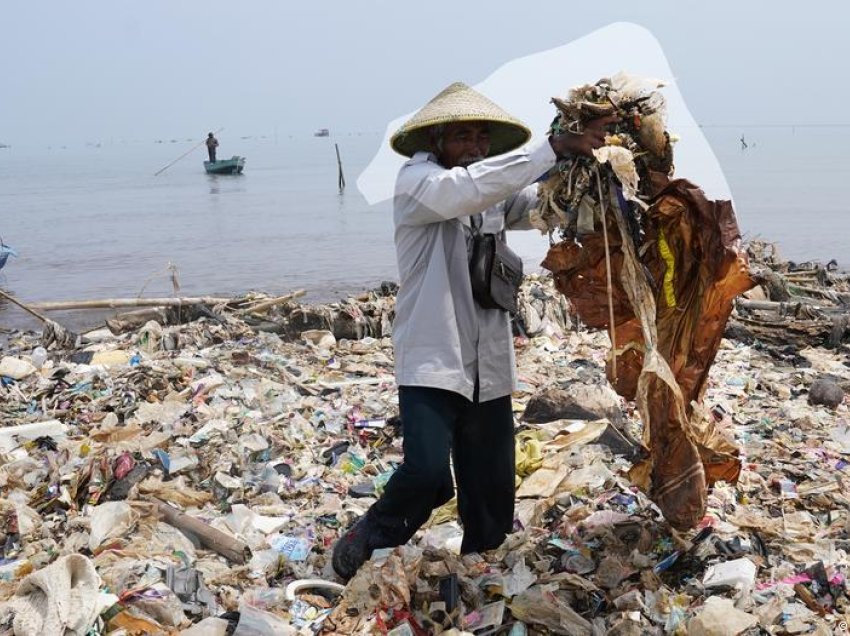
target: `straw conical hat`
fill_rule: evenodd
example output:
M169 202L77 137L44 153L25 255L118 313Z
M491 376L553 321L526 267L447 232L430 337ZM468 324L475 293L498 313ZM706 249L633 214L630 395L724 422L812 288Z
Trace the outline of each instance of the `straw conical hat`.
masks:
M485 121L490 122L491 156L510 151L524 144L531 136L530 130L520 121L510 115L486 97L461 82L456 82L446 88L430 101L408 121L392 136L390 144L396 152L409 157L419 151L430 150L427 128L434 125L466 121Z

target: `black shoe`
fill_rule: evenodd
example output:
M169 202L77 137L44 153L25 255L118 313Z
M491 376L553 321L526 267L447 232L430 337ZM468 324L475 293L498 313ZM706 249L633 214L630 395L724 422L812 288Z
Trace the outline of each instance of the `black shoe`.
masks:
M357 571L371 556L373 548L373 534L375 530L369 520L368 515L364 515L338 539L333 549L332 556L332 566L337 575L346 582L352 578Z

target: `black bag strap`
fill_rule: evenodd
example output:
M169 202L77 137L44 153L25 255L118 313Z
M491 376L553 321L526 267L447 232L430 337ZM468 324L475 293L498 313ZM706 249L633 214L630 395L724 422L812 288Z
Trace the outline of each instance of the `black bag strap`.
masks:
M469 217L470 221L471 232L474 236L478 236L482 234L481 229L483 225L483 213L479 213ZM505 228L495 235L503 242L506 242L506 233Z

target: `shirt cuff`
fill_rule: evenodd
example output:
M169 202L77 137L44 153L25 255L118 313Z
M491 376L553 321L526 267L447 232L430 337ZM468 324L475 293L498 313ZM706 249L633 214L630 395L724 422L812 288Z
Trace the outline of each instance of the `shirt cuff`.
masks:
M557 156L552 148L547 135L542 138L531 142L526 146L530 160L541 167L541 174L547 171L555 165L557 161Z

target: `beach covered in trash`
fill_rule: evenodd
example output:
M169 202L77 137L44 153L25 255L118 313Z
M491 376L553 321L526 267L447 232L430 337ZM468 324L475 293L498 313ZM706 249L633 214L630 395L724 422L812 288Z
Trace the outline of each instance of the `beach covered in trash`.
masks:
M850 415L843 396L850 385L846 324L847 278L816 264L796 266L762 257L760 285L741 300L711 370L702 408L741 448L742 471L736 484L719 482L708 493L707 512L695 529L681 533L669 526L653 503L628 480L627 470L642 457L640 420L634 404L620 398L604 378L609 336L579 326L549 278L529 277L524 284L515 342L520 382L515 394L517 491L515 530L497 551L461 556L455 501L442 506L407 546L377 552L346 586L337 581L328 561L336 537L369 507L403 457L390 334L394 299L392 284L334 305L310 307L291 299L250 312L219 306L110 320L108 327L86 333L75 350L44 349L38 333L11 333L0 363L0 539L0 624L8 634L217 634L373 633L406 634L770 634L841 633L848 619Z

